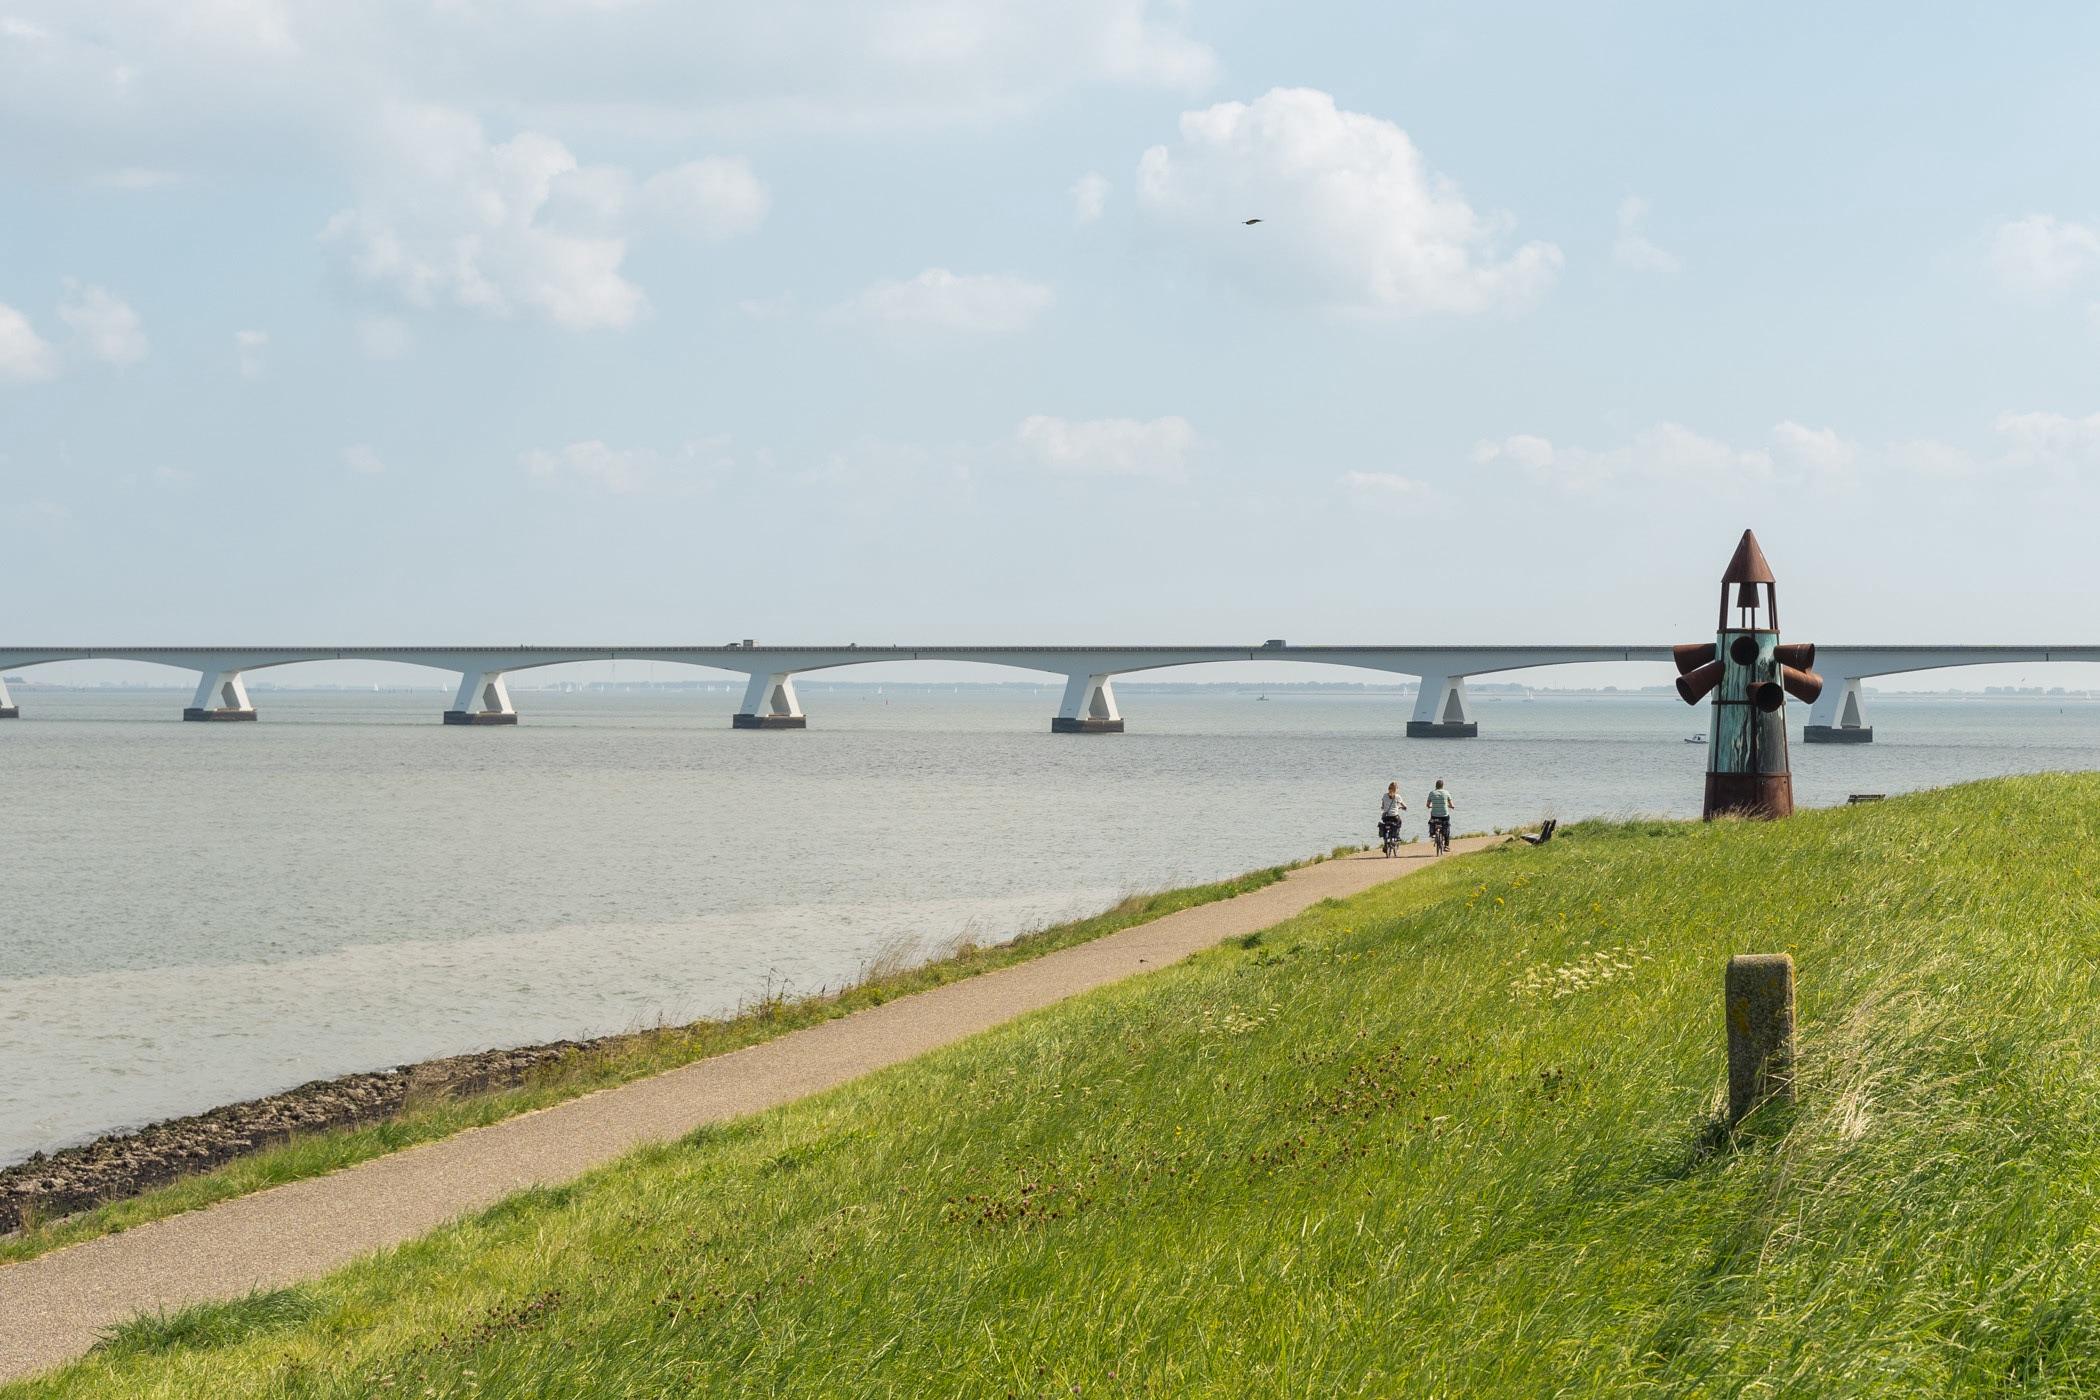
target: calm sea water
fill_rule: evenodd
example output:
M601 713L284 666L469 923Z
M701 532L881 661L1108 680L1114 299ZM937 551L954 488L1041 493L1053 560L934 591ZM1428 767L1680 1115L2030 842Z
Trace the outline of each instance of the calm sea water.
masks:
M173 694L21 693L25 718L0 727L0 1163L121 1128L326 1076L440 1055L718 1013L770 988L835 986L904 941L928 953L965 934L988 939L1102 907L1126 893L1222 876L1372 837L1378 792L1395 777L1413 804L1439 775L1459 794L1461 830L1592 815L1697 814L1704 752L1681 741L1705 720L1670 700L1627 697L1482 700L1477 741L1404 741L1398 697L1125 693L1126 735L1051 736L1052 691L824 692L810 689L807 732L730 731L731 694L521 695L517 729L445 728L434 694L260 694L258 724L184 725ZM2100 704L1874 700L1874 745L1794 747L1798 800L1819 805L2000 773L2100 766Z

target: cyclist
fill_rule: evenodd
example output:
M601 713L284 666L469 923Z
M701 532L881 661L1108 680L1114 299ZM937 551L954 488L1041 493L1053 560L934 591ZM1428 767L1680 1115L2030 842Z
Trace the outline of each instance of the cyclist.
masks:
M1379 825L1379 834L1389 856L1393 853L1392 848L1397 842L1402 820L1399 814L1407 809L1407 804L1399 797L1397 781L1390 783L1381 801L1381 815Z
M1450 839L1450 814L1455 810L1456 804L1443 779L1438 778L1427 799L1426 805L1429 813L1429 825L1431 836L1439 853L1448 850Z

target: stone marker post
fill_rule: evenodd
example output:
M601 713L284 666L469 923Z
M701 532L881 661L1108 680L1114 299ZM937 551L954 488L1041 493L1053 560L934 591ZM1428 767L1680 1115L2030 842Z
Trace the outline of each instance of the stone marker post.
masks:
M1789 954L1734 955L1727 965L1724 992L1728 1042L1729 1122L1735 1125L1766 1097L1792 1103L1795 1047L1795 999L1793 962Z

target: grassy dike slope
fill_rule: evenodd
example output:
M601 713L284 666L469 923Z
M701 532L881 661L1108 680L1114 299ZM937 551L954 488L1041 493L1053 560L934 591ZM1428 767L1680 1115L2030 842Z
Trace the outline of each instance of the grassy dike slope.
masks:
M908 1066L539 1192L312 1286L139 1324L29 1394L1090 1394L1737 1393L1857 1394L2100 1390L2100 897L2100 776L1999 781L1775 824L1575 826L1551 846L1459 860L1163 972L1084 997ZM1793 950L1801 971L1803 1102L1729 1141L1712 1126L1722 1075L1719 971L1731 951Z

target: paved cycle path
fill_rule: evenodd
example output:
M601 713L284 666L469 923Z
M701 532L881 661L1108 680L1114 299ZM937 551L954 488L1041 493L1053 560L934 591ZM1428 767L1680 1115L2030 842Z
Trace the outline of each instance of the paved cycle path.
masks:
M1424 842L1391 859L1372 852L1307 866L1260 890L1171 914L1084 944L883 1004L752 1046L300 1182L280 1186L0 1267L0 1382L26 1377L80 1356L110 1327L140 1314L233 1298L317 1277L372 1251L404 1242L525 1188L564 1182L642 1146L794 1100L933 1050L1076 994L1172 963L1223 940L1268 928L1327 898L1346 897L1419 869L1436 860ZM1500 838L1457 840L1454 854L1478 849Z

